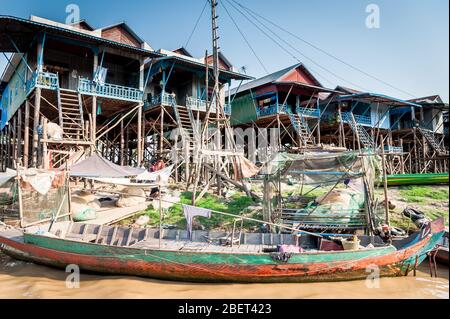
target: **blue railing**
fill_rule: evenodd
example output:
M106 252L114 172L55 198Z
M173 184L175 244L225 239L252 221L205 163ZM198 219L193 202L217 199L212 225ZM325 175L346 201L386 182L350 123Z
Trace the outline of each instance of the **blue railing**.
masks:
M268 116L270 115L277 114L277 109L278 111L277 105L273 105L266 107L262 108L258 107L256 108L257 116L260 117Z
M285 104L274 104L269 106L261 108L259 107L256 108L256 112L258 117L263 117L272 115L280 113L289 113L290 108L289 105Z
M371 125L371 118L367 116L357 115L358 114L353 114L355 121L360 124L367 125ZM348 122L351 120L350 113L351 112L346 112L342 113L343 120L344 122Z
M320 116L320 109L316 108L309 108L301 107L297 107L296 110L297 113L305 115L305 116L318 117Z
M109 98L138 102L143 101L143 92L139 90L134 88L111 84L106 83L101 85L97 84L90 80L83 78L79 79L78 91L83 94L92 95Z
M44 88L45 89L56 90L59 88L59 84L58 75L54 73L34 71L32 74L31 78L27 81L27 93L28 93L36 87Z
M187 107L193 110L197 110L206 112L207 108L207 104L206 100L201 99L193 97L188 96L187 98L186 96L186 107ZM211 111L215 113L216 105L215 101L211 101L213 102L210 102Z
M206 100L201 99L189 96L187 96L186 99L186 107L191 109L193 110L197 110L206 112L207 108L207 105ZM227 115L231 115L231 105L229 104L225 104L223 105L224 113ZM211 112L215 113L216 111L216 102L212 101L210 106L211 108Z
M173 94L166 93L164 92L153 97L152 100L151 104L154 106L158 105L169 106L173 106L177 105L177 103L175 95Z
M386 152L391 153L403 153L403 149L402 147L387 145L385 145L384 148Z
M231 115L231 104L225 104L224 107L224 113L227 115Z

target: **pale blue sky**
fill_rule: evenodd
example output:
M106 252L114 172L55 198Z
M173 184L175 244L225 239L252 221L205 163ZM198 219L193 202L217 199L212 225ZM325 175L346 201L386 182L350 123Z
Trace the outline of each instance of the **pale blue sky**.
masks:
M449 99L449 0L340 0L318 0L314 1L300 0L235 0L328 52L376 77L416 96L440 94L447 103ZM83 0L71 1L1 0L0 14L28 17L32 14L63 22L66 16L65 9L69 3L79 4L82 19L86 19L94 28L125 21L154 48L174 49L185 44L204 5L205 0L174 0L170 1L152 0L129 0L125 1ZM272 72L298 62L292 57L293 53L317 76L324 86L333 87L338 84L349 86L357 85L367 90L403 98L412 98L406 94L373 79L315 50L296 39L274 28L285 41L315 62L306 59L279 40L292 54L287 54L269 39L224 0L220 0L226 5L268 71ZM222 6L218 6L219 20L220 45L223 52L237 68L245 66L248 74L258 77L264 75L265 71L247 46ZM207 7L188 47L193 55L202 56L211 46L209 23L210 12ZM371 3L377 4L380 9L380 29L367 29L365 22L367 15L366 6ZM1 57L0 68L5 66Z

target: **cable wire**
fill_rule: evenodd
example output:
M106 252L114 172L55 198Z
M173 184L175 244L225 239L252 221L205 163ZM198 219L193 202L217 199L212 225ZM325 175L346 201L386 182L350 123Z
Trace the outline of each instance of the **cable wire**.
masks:
M355 87L365 90L367 89L355 83L349 81L335 73L329 70L316 62L311 58L307 56L282 38L263 23L252 16L252 18L263 26L276 37L278 38L288 46L296 52L313 63L315 65L325 71L329 73L338 79L347 83ZM260 31L276 44L284 51L297 61L302 64L302 61L288 50L281 44L258 25L243 12L227 0L226 0L229 4ZM316 71L313 71L319 75L321 74ZM321 77L325 79L327 77L321 76ZM326 80L330 83L332 82Z
M243 38L247 45L250 49L266 73L266 74L270 74L269 73L267 69L264 64L251 45L247 39L245 35L236 22L223 3L224 2L220 2L220 3L225 10L227 14L232 21L236 28Z
M306 40L293 33L277 24L262 16L247 7L246 7L235 0L231 0L239 6L246 10L251 12L281 30L287 33L293 37L328 56L345 65L353 69L354 70L359 72L396 90L412 97L416 96L411 93L401 89L377 77L372 75L365 71L353 65L330 53L326 51Z
M202 10L198 18L190 35L184 46L184 48L187 48L194 33L197 28L201 18L202 17L207 5L209 2L209 0L206 0Z

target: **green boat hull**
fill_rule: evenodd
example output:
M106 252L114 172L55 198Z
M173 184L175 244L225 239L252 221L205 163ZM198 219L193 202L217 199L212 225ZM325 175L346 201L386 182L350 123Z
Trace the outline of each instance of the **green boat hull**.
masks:
M274 259L272 255L265 253L246 253L228 252L224 253L154 249L143 249L89 243L24 233L22 240L3 238L0 233L1 250L16 258L52 266L63 268L70 264L77 264L82 270L113 274L132 275L182 281L209 282L308 282L365 279L374 268L378 268L380 276L399 276L406 275L425 259L427 252L433 248L443 235L443 220L428 234L418 233L410 237L401 247L387 246L376 248L350 251L312 252L293 254L284 260Z
M387 175L387 182L388 186L414 185L426 185L449 184L449 174L448 173L444 174L403 174Z

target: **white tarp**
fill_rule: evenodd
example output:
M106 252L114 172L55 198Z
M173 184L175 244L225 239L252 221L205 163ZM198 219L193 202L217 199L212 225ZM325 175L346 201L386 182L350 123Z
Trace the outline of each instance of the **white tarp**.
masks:
M155 187L158 185L163 185L167 184L172 171L174 164L155 172L151 172L145 171L134 178L130 179L131 178L92 178L93 180L104 183L113 184L132 187Z
M54 179L56 175L56 171L51 171L39 169L31 168L26 170L20 170L19 173L21 179L29 184L39 193L43 195L47 194L51 187Z
M83 160L69 167L70 173L71 176L78 177L90 178L94 179L99 178L103 179L106 178L122 178L127 177L136 176L144 172L146 170L139 168L134 168L126 166L121 166L113 163L107 160L96 153L95 153Z
M13 178L17 176L17 172L14 170L7 168L5 172L0 173L0 187L4 185L6 183Z

